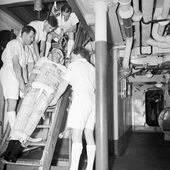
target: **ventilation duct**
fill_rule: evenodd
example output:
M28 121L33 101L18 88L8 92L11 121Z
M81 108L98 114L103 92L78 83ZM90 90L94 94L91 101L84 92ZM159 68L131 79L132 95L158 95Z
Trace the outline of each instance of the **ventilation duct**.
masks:
M166 19L168 17L170 6L170 0L164 0L163 9L162 10L162 14L157 18L160 19ZM163 22L161 22L159 23L158 34L161 35L162 35L166 24L167 23L163 24Z
M150 38L151 28L151 23L147 24L144 24L151 21L152 19L153 10L154 6L154 0L142 0L142 13L143 17L142 30L142 35L141 33L142 37L141 36L142 40L142 45L145 45L147 40Z
M131 16L132 18L133 13L133 9L131 5L131 0L119 0L120 5L119 8L119 14L123 21L123 25L125 32L126 37L129 38L127 37L131 37L133 36L132 21Z
M119 0L120 5L119 8L119 14L123 21L123 25L125 32L126 38L126 42L125 55L123 61L123 72L124 70L123 74L125 75L129 73L130 71L129 63L130 63L131 52L133 39L133 35L132 22L133 9L131 5L131 0Z
M163 21L163 22L161 21L161 22L153 24L152 33L152 35L153 39L150 38L147 42L149 44L153 46L156 46L160 48L170 48L170 37L169 35L165 36L162 36L163 30L164 32L165 25L166 25L170 22L168 21ZM160 20L166 20L168 16L169 12L170 5L170 1L168 0L164 0L164 6L163 4L162 14L156 19Z
M41 11L42 9L42 0L34 0L34 10L37 11Z

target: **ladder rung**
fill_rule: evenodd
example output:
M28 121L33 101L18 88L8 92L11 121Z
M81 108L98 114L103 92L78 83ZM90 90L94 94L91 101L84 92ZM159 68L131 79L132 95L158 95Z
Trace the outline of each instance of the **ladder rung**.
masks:
M49 106L46 110L46 112L53 112L55 110L56 106Z
M22 151L22 153L34 150L40 147L38 146L34 146L26 148Z
M37 128L45 128L43 129L47 128L50 128L50 125L37 125Z
M44 112L49 113L51 113L55 110L53 109L48 109Z
M40 160L36 160L24 159L18 159L16 163L10 162L3 160L2 160L5 164L14 165L20 165L33 166L40 166Z
M46 142L46 140L43 140L39 142L31 142L30 141L29 146L45 146Z
M69 165L69 160L59 160L61 159L57 160L57 164L55 165L59 166L63 166L68 167Z

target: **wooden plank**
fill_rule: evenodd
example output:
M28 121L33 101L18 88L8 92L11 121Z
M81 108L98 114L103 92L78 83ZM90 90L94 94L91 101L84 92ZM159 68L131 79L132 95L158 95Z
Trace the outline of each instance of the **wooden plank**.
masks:
M34 166L30 166L32 167L28 166L21 165L23 166L11 165L7 165L7 166L6 170L38 170L38 167ZM50 170L68 170L68 167L66 166L52 166L51 165Z
M49 131L49 134L47 142L43 152L43 155L41 160L42 166L43 169L41 170L46 170L50 168L50 166L52 159L54 151L57 141L57 140L61 126L61 125L64 115L65 114L67 113L66 110L68 103L68 98L70 95L71 91L70 89L66 91L66 92L63 96L59 102L59 104L56 108L55 112L53 113L54 115L54 119L52 120L53 122Z
M51 169L49 170L68 170L68 169L67 165L66 167L60 166L51 166Z

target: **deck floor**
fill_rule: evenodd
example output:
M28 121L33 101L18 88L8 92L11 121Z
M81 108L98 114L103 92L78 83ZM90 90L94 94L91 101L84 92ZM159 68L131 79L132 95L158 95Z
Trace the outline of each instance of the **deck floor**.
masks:
M109 155L109 170L170 170L170 142L166 142L164 141L164 137L162 133L154 133L144 132L146 133L140 132L135 132L134 134L133 132L129 141L128 146L124 153L122 155L118 156ZM57 158L58 156L63 159L64 162L68 162L69 159L68 154L69 147L68 146L68 141L63 141L65 142L61 144L61 143L57 145L54 155L52 163L53 166L56 166L57 162ZM86 157L86 153L87 152L83 151L79 168L79 170L85 170L87 161ZM29 157L33 159L34 156L39 157L39 151L37 155L33 150L33 154L25 155L25 157ZM68 166L64 168L68 170ZM61 150L59 153L59 148L61 148Z
M143 133L139 132L137 133L133 133L130 140L127 148L125 152L121 156L114 158L116 157L110 157L110 162L109 160L110 165L109 170L170 170L170 142L166 142L162 139L164 138L162 133L149 133L147 132Z

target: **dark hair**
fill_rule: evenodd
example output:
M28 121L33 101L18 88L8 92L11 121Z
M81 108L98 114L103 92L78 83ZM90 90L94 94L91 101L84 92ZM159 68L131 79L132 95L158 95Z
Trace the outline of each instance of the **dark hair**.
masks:
M48 16L48 18L46 19L51 26L53 27L57 27L58 26L58 22L55 16Z
M27 25L23 27L21 33L22 35L25 31L27 34L30 33L31 31L35 32L33 33L36 34L36 30L31 26L29 25Z
M79 54L88 61L90 61L90 58L89 51L82 47L76 47L72 52L77 55Z
M72 12L72 8L69 6L71 5L65 4L61 7L61 12L71 13Z

